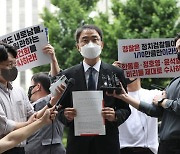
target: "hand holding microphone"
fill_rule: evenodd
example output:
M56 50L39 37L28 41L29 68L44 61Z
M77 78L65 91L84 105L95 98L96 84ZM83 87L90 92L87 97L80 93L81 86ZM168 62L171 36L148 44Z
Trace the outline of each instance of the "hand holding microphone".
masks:
M64 106L62 104L62 102L64 98L71 89L75 82L76 81L72 78L71 78L68 80L65 75L62 75L56 82L52 84L50 88L49 88L53 97L52 96L51 103L51 108L54 104L56 106L56 110L58 110L60 106Z

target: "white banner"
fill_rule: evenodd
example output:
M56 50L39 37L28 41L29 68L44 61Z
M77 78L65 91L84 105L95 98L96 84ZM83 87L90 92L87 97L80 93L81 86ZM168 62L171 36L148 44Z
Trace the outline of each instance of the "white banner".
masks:
M122 66L124 70L126 77L130 78L130 77L151 78L159 78L174 77L179 76L180 68L180 62L177 58L176 50L174 40L174 38L160 38L158 39L129 39L125 40L125 39L118 40L118 60L122 62L123 64Z
M47 39L47 37L44 26L42 25L37 25L30 27L19 30L6 35L0 37L0 41L11 45L15 47L17 50L16 64L18 71L22 71L38 66L50 63L50 57L42 52L43 47L48 44Z

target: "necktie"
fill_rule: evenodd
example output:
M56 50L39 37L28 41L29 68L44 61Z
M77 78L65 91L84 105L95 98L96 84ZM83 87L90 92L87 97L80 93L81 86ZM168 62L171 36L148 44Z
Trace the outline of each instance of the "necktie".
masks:
M90 67L89 69L89 73L88 86L88 90L96 90L95 81L95 80L94 76L93 71L95 71L93 67Z

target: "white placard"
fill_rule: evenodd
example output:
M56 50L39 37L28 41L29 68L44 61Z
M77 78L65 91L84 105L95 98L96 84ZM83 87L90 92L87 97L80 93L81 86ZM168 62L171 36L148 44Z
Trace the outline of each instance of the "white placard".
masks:
M118 40L118 60L122 62L123 64L122 66L125 72L125 76L129 78L130 77L151 78L157 78L175 77L179 75L180 69L180 62L177 58L177 52L175 47L174 38L160 38L158 39L127 39Z
M104 120L101 114L102 108L104 104L103 103L103 92L101 91L75 91L77 92L72 92L73 96L73 106L76 110L77 111L77 115L74 119L75 131L75 136L82 136L101 135L105 135L105 125Z
M50 57L42 52L43 47L48 44L47 37L47 33L46 35L45 29L43 25L37 25L30 27L19 30L6 35L0 37L0 41L11 45L15 47L17 50L16 64L18 71L23 71L27 69L30 69L34 67L50 63L51 60Z

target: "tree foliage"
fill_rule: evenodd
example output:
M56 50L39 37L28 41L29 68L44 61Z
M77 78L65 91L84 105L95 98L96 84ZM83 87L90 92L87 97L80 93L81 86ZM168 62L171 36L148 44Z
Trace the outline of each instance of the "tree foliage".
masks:
M104 33L104 41L106 45L103 51L103 55L106 60L110 63L117 59L117 39L124 39L147 38L163 38L174 37L178 31L180 26L177 21L179 17L179 9L177 6L177 0L128 0L125 2L118 0L111 0L112 4L112 15L106 14L101 14L96 18L94 20L95 23L101 27ZM143 79L144 87L148 88L153 83L165 87L165 86L169 80L165 79L160 80L158 79Z
M75 30L79 27L85 22L88 23L89 19L89 13L91 12L95 5L98 0L51 0L52 4L57 7L57 10L53 13L52 13L46 8L45 7L44 12L41 16L44 22L44 24L48 29L50 44L55 48L56 54L60 67L64 69L80 62L82 59L79 53L78 51L77 53L76 45L74 37ZM49 70L49 65L45 65L47 66L41 66L33 69L34 72L45 71Z
M60 67L64 69L80 62L82 58L76 48L74 36L75 30L84 23L91 23L95 24L100 27L103 31L104 35L104 39L105 45L102 54L102 59L107 62L111 63L117 59L117 40L120 39L143 38L163 38L174 37L178 30L180 26L178 22L179 14L179 9L177 6L177 0L126 0L125 2L120 0L109 0L112 4L111 10L112 14L103 13L99 13L99 15L93 19L89 17L90 12L94 10L98 0L51 0L52 4L58 8L56 12L52 14L49 10L45 9L43 15L42 13L42 18L46 27L48 27L49 33L50 42L54 47L56 51L56 54ZM164 86L168 83L166 80L149 79L145 79L143 82L146 88L152 83ZM45 71L49 70L48 65L35 68L34 71Z

